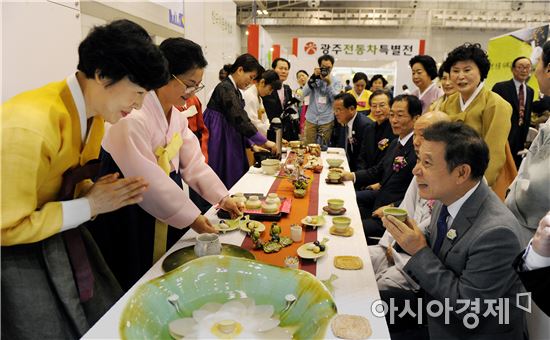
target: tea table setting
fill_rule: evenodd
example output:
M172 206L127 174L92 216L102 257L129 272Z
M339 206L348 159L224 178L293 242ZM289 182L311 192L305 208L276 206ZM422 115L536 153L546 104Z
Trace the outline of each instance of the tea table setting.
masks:
M291 157L301 157L296 150L288 153L279 166L274 160L266 162L267 174L253 167L229 191L258 214L243 216L241 220L228 220L218 217L213 206L205 215L221 232L217 235L203 234L198 237L191 229L84 335L83 339L126 338L217 338L260 337L253 332L259 331L261 336L276 338L356 338L389 339L389 331L380 305L374 311L373 303L380 298L363 231L352 182L338 182L334 169L349 171L344 149L330 148L319 156L318 173L302 170L301 163L308 164L307 160L298 163ZM258 310L268 321L258 321L246 313L235 317L240 307L244 311ZM212 330L212 334L201 331L201 323L217 317L217 323L205 327ZM305 197L301 198L295 193L301 179L305 181ZM272 167L281 167L280 172L273 172ZM347 334L350 330L349 323L354 325L351 335ZM269 218L274 212L279 214L277 218ZM283 213L283 203L290 210Z

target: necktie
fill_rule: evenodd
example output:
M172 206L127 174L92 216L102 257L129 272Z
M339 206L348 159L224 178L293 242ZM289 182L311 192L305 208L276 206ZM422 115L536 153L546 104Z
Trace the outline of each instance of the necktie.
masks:
M396 156L398 156L403 148L403 146L399 140L397 143L396 154Z
M524 121L525 102L524 87L523 82L522 84L520 84L518 96L519 106L519 123L518 123L520 126L523 125Z
M447 206L443 205L438 219L437 222L437 237L434 245L433 250L435 254L438 254L443 242L445 236L447 232L447 218L449 215L447 208Z
M282 88L278 90L278 96L281 103L281 106L284 110L285 104L285 100L284 87L280 87Z
M349 129L347 125L345 125L344 128L345 130L344 135L345 141L344 139L345 143L345 148L346 152L348 151L349 137Z

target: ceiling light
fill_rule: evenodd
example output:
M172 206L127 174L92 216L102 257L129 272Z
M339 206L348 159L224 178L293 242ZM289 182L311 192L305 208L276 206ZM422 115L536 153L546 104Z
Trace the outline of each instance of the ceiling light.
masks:
M266 15L268 15L268 11L267 10L263 10L263 14Z
M248 30L244 33L247 35L249 35L249 31Z
M257 12L258 15L261 15L262 13L262 11L258 9Z

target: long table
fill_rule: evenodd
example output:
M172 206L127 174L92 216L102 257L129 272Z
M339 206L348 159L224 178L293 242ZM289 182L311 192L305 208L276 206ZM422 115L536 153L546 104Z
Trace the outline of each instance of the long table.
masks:
M321 280L327 280L333 273L339 278L333 282L334 290L334 298L339 314L349 314L365 316L370 322L373 332L370 339L389 339L390 337L385 318L375 316L371 309L372 304L380 298L362 227L360 215L356 202L353 184L349 182L337 185L331 185L324 183L328 173L328 168L325 158L336 158L345 159L344 149L329 148L328 152L323 152L322 157L325 167L320 175L318 207L320 214L330 198L341 198L345 200L346 216L351 218L354 234L350 237L343 237L331 235L329 231L331 224L331 217L326 218L326 225L317 229L317 237L320 241L324 236L329 238L327 254L317 260L315 275ZM166 256L176 250L194 244L196 235L194 231L190 230L120 299L82 338L87 339L112 339L119 338L119 320L125 306L139 285L164 274L161 265ZM276 177L250 172L242 177L231 189L231 193L244 192L262 193L267 194ZM334 267L334 257L341 255L352 255L360 257L365 265L362 270L342 270ZM238 231L234 231L219 235L222 242L241 246L245 237L245 233ZM214 209L210 209L206 215L214 224L218 221ZM336 339L329 326L326 333L326 339ZM348 164L344 160L344 167L349 170ZM296 224L300 221L291 221Z

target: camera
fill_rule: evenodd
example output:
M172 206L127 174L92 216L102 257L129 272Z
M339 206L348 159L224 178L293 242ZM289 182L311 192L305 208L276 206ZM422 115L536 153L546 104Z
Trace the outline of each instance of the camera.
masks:
M320 73L322 77L327 77L329 75L330 71L330 69L325 67L321 67L320 69Z

